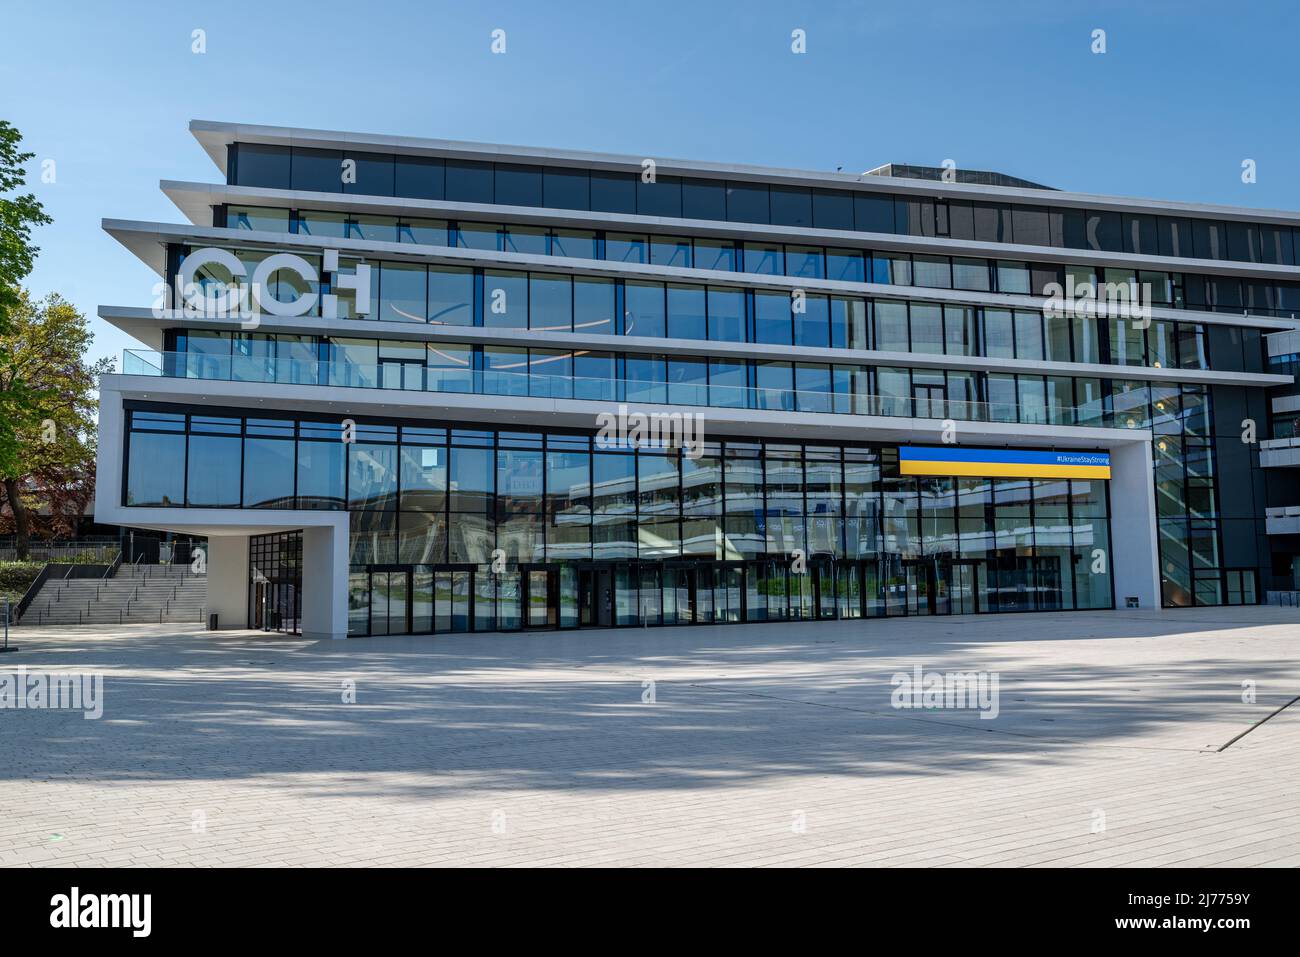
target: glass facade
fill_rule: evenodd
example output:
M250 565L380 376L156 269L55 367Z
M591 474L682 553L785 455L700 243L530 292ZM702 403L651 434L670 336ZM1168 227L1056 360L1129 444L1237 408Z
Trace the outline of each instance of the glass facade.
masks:
M1103 296L1110 285L1114 295L1131 293L1135 284L1150 305L1163 308L1290 318L1300 306L1300 283L1115 267L1092 269L1077 266L851 248L740 242L713 238L555 229L526 225L469 223L441 220L419 220L263 207L217 206L213 224L234 229L359 239L383 237L384 241L628 263L673 266L766 276L779 275L816 280L828 280L1019 295L1042 295L1050 282L1071 288L1089 282Z
M345 509L350 515L350 629L358 634L635 624L669 624L1112 607L1107 484L1097 480L902 477L898 472L896 448L741 441L706 442L694 459L675 447L607 445L591 434L470 430L427 423L365 420L347 442L338 422L296 417L216 416L207 412L140 405L130 410L125 501L152 505L161 495L149 476L169 470L130 468L143 455L157 456L159 435L175 441L167 453L187 462L216 434L235 443L220 458L203 453L207 475L190 477L175 494L182 500L222 487L224 506ZM252 581L300 581L301 540L294 567L282 538L268 536Z
M292 634L301 633L302 597L303 538L301 531L249 536L249 575L248 620L250 628Z
M264 144L235 143L230 148L226 178L235 185L584 210L665 217L820 228L1176 257L1291 265L1297 265L1295 230L1287 223L1221 221L1209 218L1056 206L1048 205L959 199L890 192L886 189L856 190L729 181L720 178L657 176L654 183L639 183L639 171L588 170L584 168L406 156L348 150L346 155L370 174L344 187L340 175L344 152Z
M1082 426L1149 434L1161 602L1171 607L1259 601L1258 572L1268 564L1259 456L1239 438L1246 421L1270 419L1254 374L1295 370L1295 357L1267 360L1264 335L1300 307L1300 284L1283 271L1223 265L1300 266L1293 226L1164 211L1086 209L1085 199L1046 191L1008 199L864 177L843 187L663 174L645 184L633 170L575 168L563 160L513 162L239 143L229 146L230 184L330 194L212 206L212 224L249 276L288 237L321 278L310 284L283 267L265 278L277 301L317 294L305 316L249 326L172 317L163 328L163 352L128 351L122 373L237 383L267 400L257 410L166 404L163 395L207 388L161 383L151 402L129 402L121 500L130 507L329 510L348 515L350 633L380 634L1105 608L1124 602L1122 583L1112 581L1109 484L1098 479L901 476L894 439L907 424L873 417L961 421L962 443L1079 445ZM696 458L677 448L609 444L588 433L536 424L590 411L575 402L660 406L734 421L747 438L711 434ZM256 537L249 586L250 621L295 631L301 614L301 534ZM1052 312L1046 299L1057 284L1141 296L1159 314L1135 321L1088 309ZM454 418L466 394L507 414L492 426L383 417L386 409ZM347 194L483 204L473 215L451 206L376 216ZM336 281L364 263L370 268L369 313ZM352 404L355 430L301 409L332 408L328 388ZM519 207L614 214L548 225ZM174 277L191 251L179 235L166 246L166 273ZM206 294L233 281L217 263L194 276ZM337 295L339 324L315 323L329 294ZM339 273L325 274L322 247L339 247ZM1275 435L1295 430L1293 412L1273 421ZM356 161L356 182L338 176L343 162ZM1094 444L1118 447L1113 432Z

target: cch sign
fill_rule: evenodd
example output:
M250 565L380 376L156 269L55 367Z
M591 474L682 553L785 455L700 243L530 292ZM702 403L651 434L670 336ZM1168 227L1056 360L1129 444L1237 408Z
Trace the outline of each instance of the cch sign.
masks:
M307 314L317 306L318 292L306 291L287 301L279 299L269 292L271 278L284 270L300 278L304 290L322 281L316 270L304 257L289 253L275 253L258 263L250 276L246 264L226 248L206 247L190 252L178 271L171 299L187 318L238 318L244 326L255 326L261 313L278 317L294 317ZM370 290L371 267L360 261L351 274L340 271L338 250L324 250L323 269L332 292L319 297L322 317L328 319L338 318L338 291L349 290L355 295L355 315L366 316L371 312ZM230 275L230 282L198 282L196 278L202 268L217 266ZM154 314L161 319L167 310L167 290L165 282L155 286Z

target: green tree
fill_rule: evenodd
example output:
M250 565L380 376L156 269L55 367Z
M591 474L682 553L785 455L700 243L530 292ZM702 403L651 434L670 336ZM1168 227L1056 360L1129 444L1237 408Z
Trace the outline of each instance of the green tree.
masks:
M22 300L21 282L31 273L38 248L30 242L32 228L52 221L32 194L6 196L26 184L23 165L35 155L18 151L22 135L9 123L0 119L0 335L5 334ZM0 474L8 475L15 470L22 451L17 432L17 424L26 418L26 408L31 399L14 373L12 355L0 344L0 374L13 383L0 406Z
M0 484L13 521L19 558L26 558L35 514L40 513L47 533L66 533L72 530L69 518L81 515L93 494L98 376L112 370L112 360L107 358L89 365L84 357L93 337L86 317L55 293L37 302L20 289L5 332L0 332L0 348L7 360L0 372L0 408L13 430L19 454L0 471Z

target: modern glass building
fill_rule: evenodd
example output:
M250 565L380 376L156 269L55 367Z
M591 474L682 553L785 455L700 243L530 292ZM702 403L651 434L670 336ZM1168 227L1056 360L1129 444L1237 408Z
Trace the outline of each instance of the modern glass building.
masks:
M143 342L102 385L97 516L123 525L208 535L209 600L223 623L332 636L1248 603L1260 600L1279 564L1258 440L1270 438L1270 393L1293 385L1274 344L1296 331L1298 214L1066 193L996 174L894 166L855 175L194 121L190 129L224 175L225 184L162 183L188 224L105 221L106 230L159 274L152 307L103 306L99 315Z

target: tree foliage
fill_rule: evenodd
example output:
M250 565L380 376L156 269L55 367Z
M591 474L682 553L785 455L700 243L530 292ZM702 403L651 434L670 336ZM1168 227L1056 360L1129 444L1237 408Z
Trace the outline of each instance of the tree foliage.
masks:
M6 196L25 184L23 165L35 154L20 152L21 134L9 123L0 119L0 336L5 334L21 301L21 283L30 274L38 248L31 243L31 229L52 221L32 194ZM0 373L13 383L9 394L0 400L0 474L8 474L17 469L21 448L16 429L17 423L25 417L26 394L14 372L12 356L4 344L0 342Z
M37 302L20 289L7 331L0 333L0 349L8 360L0 372L0 413L10 422L18 452L0 473L7 505L0 522L11 523L19 536L20 555L32 530L48 534L68 534L92 497L94 484L96 391L99 375L112 370L111 358L87 365L84 357L92 339L87 318L55 293Z
M25 185L24 164L33 158L34 154L20 151L21 133L8 122L0 119L0 331L2 331L12 311L17 305L19 289L23 280L31 273L38 249L31 241L31 228L52 222L39 201L30 193L12 196L4 196Z

